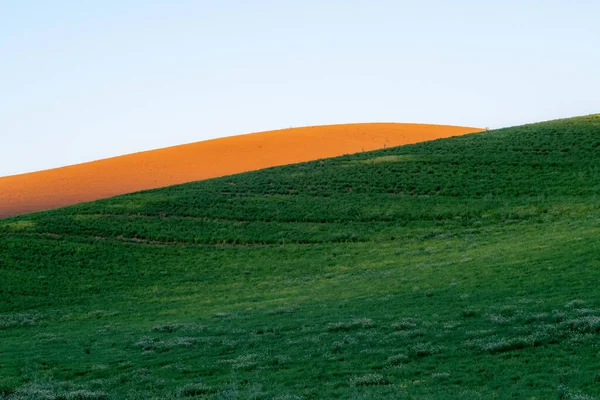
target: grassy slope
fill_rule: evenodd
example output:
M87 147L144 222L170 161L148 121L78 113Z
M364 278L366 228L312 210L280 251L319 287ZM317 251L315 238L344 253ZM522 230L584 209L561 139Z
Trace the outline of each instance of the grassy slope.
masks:
M600 277L600 115L524 126L261 171L151 191L0 221L0 398L166 398L170 397L283 399L310 398L587 398L600 395L600 291L596 288Z

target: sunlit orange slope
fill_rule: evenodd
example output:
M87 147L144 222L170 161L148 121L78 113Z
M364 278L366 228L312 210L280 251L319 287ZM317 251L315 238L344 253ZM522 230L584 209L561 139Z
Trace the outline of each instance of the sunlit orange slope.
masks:
M141 190L155 188L276 166L401 145L481 131L476 128L414 124L373 123L320 126L277 130L211 140L128 155L60 168L0 178L0 218L18 214L49 209Z

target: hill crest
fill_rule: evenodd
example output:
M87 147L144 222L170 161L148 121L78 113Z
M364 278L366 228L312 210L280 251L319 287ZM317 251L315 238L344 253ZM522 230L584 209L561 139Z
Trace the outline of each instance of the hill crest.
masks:
M277 166L414 143L482 131L477 128L437 125L389 123L359 123L315 126L268 131L221 138L130 154L80 164L24 174L0 177L0 218L31 212L40 211L145 190Z

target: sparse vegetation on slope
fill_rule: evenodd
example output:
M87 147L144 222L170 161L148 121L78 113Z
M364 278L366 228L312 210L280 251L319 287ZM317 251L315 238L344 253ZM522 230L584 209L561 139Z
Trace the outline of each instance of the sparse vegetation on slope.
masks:
M600 396L600 292L596 289L600 276L600 115L548 122L271 169L134 194L0 221L0 399L77 399L202 398L211 399L429 398L460 399L520 398L593 399Z

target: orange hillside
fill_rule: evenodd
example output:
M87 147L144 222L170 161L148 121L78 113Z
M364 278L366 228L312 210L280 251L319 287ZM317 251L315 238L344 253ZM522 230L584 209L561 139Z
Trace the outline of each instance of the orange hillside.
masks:
M276 166L407 144L476 132L481 129L462 127L414 124L373 123L321 126L285 129L217 139L121 156L72 166L0 178L0 218L18 214L54 208L142 190L155 188Z

